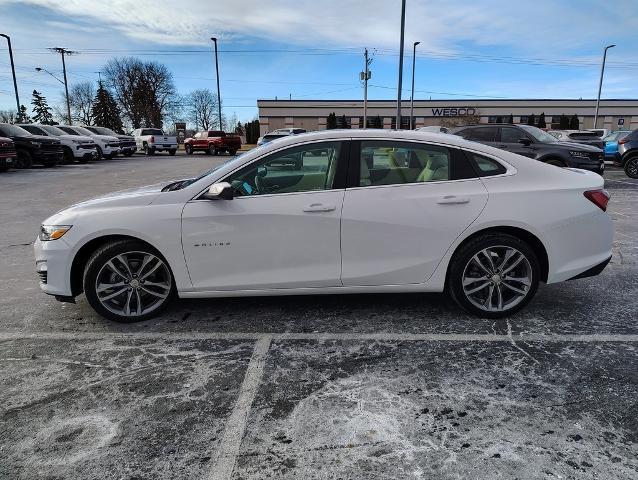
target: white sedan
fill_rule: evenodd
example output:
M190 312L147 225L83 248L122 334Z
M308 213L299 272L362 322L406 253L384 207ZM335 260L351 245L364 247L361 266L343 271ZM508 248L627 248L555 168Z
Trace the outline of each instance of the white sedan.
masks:
M67 302L84 292L89 303L102 317L127 322L155 317L175 298L382 292L449 292L462 308L480 316L494 318L512 314L532 299L540 282L552 283L599 274L610 260L613 234L611 217L605 212L609 197L599 175L581 170L563 169L450 135L420 132L379 130L326 131L278 139L219 165L199 177L114 193L74 205L45 220L35 244L36 267L43 291Z

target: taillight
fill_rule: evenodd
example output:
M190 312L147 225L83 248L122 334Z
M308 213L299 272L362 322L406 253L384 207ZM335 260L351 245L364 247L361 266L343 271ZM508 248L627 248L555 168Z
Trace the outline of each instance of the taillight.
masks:
M585 191L584 196L602 210L605 212L610 198L610 194L604 189L599 190Z
M151 136L150 138L150 142L153 143L155 142L154 136Z
M624 144L628 142L630 140L627 137L627 136L624 137L618 140L618 144Z

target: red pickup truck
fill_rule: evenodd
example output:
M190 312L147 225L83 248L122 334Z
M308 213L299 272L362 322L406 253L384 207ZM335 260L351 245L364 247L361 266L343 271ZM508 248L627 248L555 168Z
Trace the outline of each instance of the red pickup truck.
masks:
M15 167L16 160L17 156L14 144L11 139L0 136L0 172L3 172L7 170L11 167Z
M233 155L241 148L241 140L239 136L226 133L222 131L216 131L210 130L197 132L193 137L185 139L184 143L186 154L189 155L196 151L204 151L211 155L217 155L222 152L228 152L228 154Z

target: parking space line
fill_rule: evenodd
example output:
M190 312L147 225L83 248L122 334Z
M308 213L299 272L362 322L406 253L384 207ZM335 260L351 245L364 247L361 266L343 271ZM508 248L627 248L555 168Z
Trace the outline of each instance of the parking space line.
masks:
M249 414L260 383L262 378L266 358L272 339L272 335L262 335L255 345L239 394L236 404L227 422L217 455L212 468L207 478L211 480L225 480L231 477L244 435Z
M105 332L90 333L86 332L34 332L30 333L16 332L0 332L0 341L23 340L131 340L161 340L165 341L180 340L244 340L251 341L260 340L266 337L274 341L281 340L320 341L414 341L437 342L511 342L511 340L533 342L638 342L638 334L557 334L545 333L480 334L463 334L447 333L443 334L413 333L290 333L256 332L191 332L185 333L163 332L141 332L137 333Z

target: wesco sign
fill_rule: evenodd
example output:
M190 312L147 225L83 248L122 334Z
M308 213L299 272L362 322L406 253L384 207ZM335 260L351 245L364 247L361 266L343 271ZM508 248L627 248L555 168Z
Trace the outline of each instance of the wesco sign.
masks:
M445 117L456 116L475 115L477 109L470 107L446 107L442 108L431 108L433 116L440 116Z

